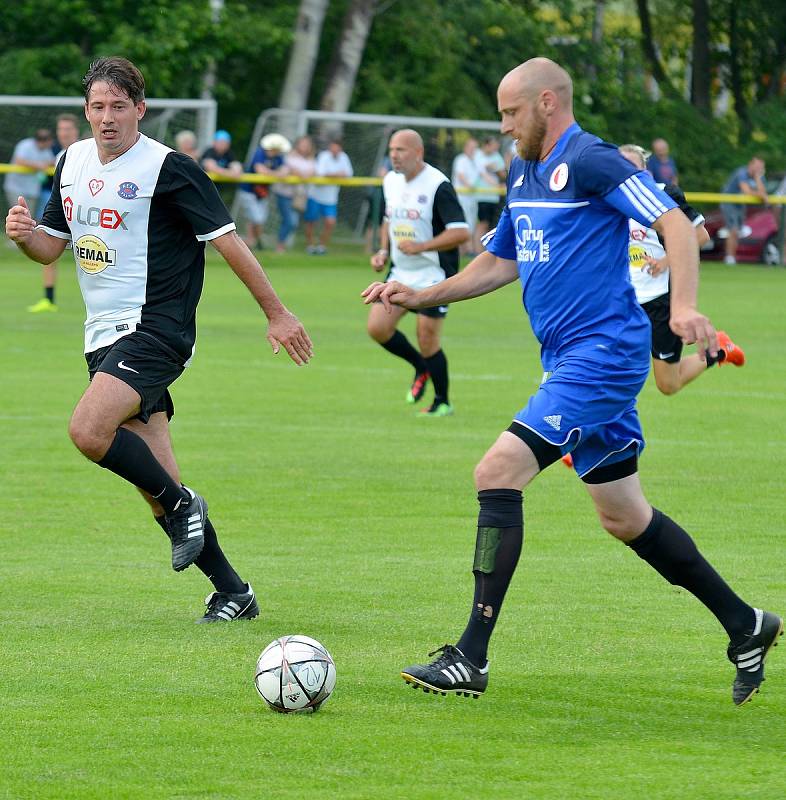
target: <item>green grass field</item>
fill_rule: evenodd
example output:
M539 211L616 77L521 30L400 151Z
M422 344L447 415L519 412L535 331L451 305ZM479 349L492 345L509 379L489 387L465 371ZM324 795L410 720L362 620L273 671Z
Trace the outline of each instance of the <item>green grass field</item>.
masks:
M200 314L197 359L175 386L174 442L185 481L205 495L226 553L258 592L262 614L257 620L224 626L194 626L210 586L195 567L178 576L170 570L168 544L131 487L83 459L67 439L67 419L85 384L82 338L83 306L68 261L62 262L58 314L29 315L24 308L39 297L39 269L3 246L0 253L1 469L0 662L2 755L0 797L9 798L421 798L774 799L786 797L786 642L773 652L762 693L742 709L732 707L724 631L695 599L670 585L600 529L581 481L557 463L525 493L525 549L492 644L490 689L480 700L427 696L406 687L397 672L461 633L471 604L476 508L471 469L541 378L537 350L514 286L451 309L444 340L452 371L453 418L423 420L403 402L411 371L368 339L359 294L373 275L355 250L319 259L293 254L265 259L275 287L311 332L317 356L305 369L269 352L262 314L227 267L211 255ZM748 366L713 369L676 397L666 398L648 380L639 405L649 445L640 467L649 500L682 523L721 572L752 604L786 612L784 468L786 354L782 338L786 270L704 264L701 308L747 349ZM274 715L257 697L252 680L256 656L273 637L304 632L324 642L336 660L339 681L332 699L314 716Z

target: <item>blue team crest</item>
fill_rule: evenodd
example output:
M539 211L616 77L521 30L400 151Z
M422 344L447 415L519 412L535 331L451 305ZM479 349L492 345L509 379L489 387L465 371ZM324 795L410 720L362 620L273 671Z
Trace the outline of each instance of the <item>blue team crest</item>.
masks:
M418 203L423 204L427 203L427 196L424 194L422 194L418 196Z
M139 186L131 181L120 183L118 190L118 195L123 199L130 200L136 198L139 190Z

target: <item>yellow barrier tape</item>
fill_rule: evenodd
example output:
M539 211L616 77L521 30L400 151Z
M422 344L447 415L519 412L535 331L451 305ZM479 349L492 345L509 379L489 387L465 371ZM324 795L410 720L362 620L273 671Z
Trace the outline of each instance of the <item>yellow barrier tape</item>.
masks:
M251 173L247 173L237 176L229 176L208 172L207 174L215 183L285 184L302 184L348 186L382 186L382 179L377 177L360 177L332 178L322 177L304 178L293 176L281 177ZM725 203L758 205L764 203L760 198L742 194L738 195L718 193L696 192L685 192L686 199L692 203ZM457 189L458 194L490 194L494 193L504 196L505 188L484 187L472 189ZM8 164L0 164L0 174L17 173L29 174L40 172L32 168ZM786 205L786 196L771 195L766 202L770 205ZM43 171L49 175L53 175L54 169L50 168Z

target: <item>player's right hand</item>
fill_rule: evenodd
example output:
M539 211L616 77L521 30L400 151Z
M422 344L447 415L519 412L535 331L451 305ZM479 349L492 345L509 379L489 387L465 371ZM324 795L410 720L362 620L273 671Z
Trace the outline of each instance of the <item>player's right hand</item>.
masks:
M36 221L33 219L24 197L18 196L18 204L10 208L6 220L6 234L13 241L19 243L25 243L30 239L36 226Z
M396 281L384 283L378 282L373 283L361 293L365 304L370 304L377 301L381 302L387 311L390 311L393 305L411 309L414 308L414 299L416 291Z
M382 271L386 265L388 256L387 251L379 250L372 257L371 255L370 263L374 270L378 272Z

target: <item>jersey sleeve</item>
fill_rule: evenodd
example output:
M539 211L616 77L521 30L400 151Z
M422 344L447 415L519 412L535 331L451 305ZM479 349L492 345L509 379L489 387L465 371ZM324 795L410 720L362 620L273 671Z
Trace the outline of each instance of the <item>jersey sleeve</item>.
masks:
M665 192L659 189L650 173L636 168L632 163L622 156L614 145L598 140L585 148L575 162L577 185L585 196L602 198L605 203L627 217L635 220L648 227L667 211L677 207Z
M162 166L159 184L168 195L170 204L180 212L191 225L198 241L209 241L236 229L235 224L212 181L192 158L184 154L173 152L167 155Z
M457 197L455 190L450 182L445 179L437 188L434 196L433 213L434 219L440 221L444 229L465 228L469 227Z
M57 163L53 177L52 192L43 213L42 218L38 226L48 234L56 238L70 240L71 234L64 212L60 189L62 170L67 157L64 153Z
M672 199L691 222L695 228L705 222L705 217L688 203L683 191L677 186L673 184L668 184L664 187L664 191Z

